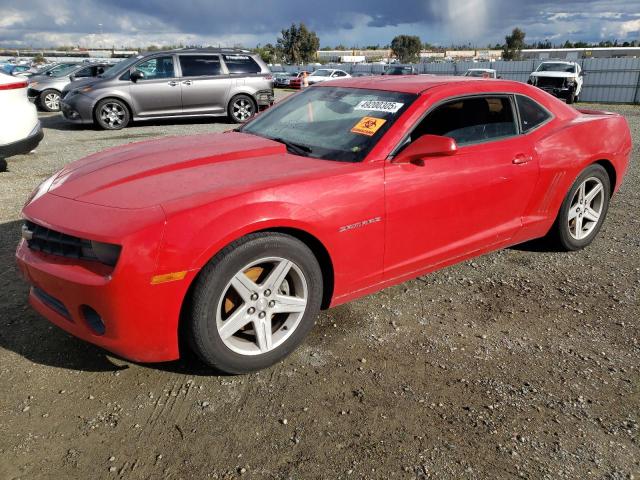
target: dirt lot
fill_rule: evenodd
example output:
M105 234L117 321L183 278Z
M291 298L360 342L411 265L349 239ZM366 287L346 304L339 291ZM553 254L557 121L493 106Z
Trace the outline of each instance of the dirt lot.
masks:
M47 136L36 154L9 160L9 170L0 177L0 479L233 478L454 478L632 479L640 477L640 305L640 153L636 145L631 170L597 241L587 250L573 254L550 252L536 244L500 251L325 312L305 345L283 363L254 375L231 377L214 376L192 358L168 364L139 365L120 360L49 325L26 305L27 287L18 277L12 256L20 231L19 212L25 197L40 181L66 163L109 146L156 136L226 130L233 125L220 121L141 124L116 133L70 127L56 116L42 116ZM640 142L640 107L606 106L628 116L637 146Z

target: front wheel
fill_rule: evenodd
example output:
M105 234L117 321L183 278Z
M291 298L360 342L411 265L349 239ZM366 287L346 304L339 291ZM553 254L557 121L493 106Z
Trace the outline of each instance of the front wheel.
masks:
M564 200L552 229L550 235L562 249L569 251L578 250L586 247L595 239L605 219L609 206L611 191L609 175L601 165L594 164L586 168L575 181Z
M122 101L115 99L106 99L99 102L95 110L95 117L96 121L101 128L108 130L118 130L127 126L130 121L130 115L128 107Z
M313 326L321 304L323 287L321 269L312 251L302 242L290 236L277 233L251 234L233 243L220 252L201 272L194 286L187 326L188 339L195 353L207 364L222 371L234 374L245 373L265 368L283 359L297 347Z
M235 123L244 123L257 113L257 109L256 104L252 98L247 95L238 95L233 97L228 106L228 114L231 120Z
M60 93L56 90L51 89L47 89L42 92L39 97L39 103L41 107L44 111L51 112L56 112L60 111L60 101L61 97Z

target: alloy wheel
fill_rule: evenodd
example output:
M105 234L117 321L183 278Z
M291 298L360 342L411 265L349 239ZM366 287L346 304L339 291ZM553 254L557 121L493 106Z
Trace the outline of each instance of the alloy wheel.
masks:
M221 339L230 350L242 355L257 355L269 352L279 347L293 334L302 319L307 306L309 293L306 279L300 268L290 260L279 257L268 257L253 262L240 269L227 284L216 308L216 326Z
M245 98L238 98L232 105L232 114L238 121L243 122L249 119L254 113L254 107L253 103L249 100Z
M44 98L44 102L46 107L51 111L55 111L60 109L60 95L56 93L52 92L47 94Z
M117 127L123 124L125 116L125 112L122 106L116 103L107 103L100 109L100 116L103 122L110 127Z
M569 232L572 237L577 240L582 240L591 234L598 224L602 215L604 204L604 187L601 180L595 177L589 177L583 182L579 186L572 199L568 214L568 220Z

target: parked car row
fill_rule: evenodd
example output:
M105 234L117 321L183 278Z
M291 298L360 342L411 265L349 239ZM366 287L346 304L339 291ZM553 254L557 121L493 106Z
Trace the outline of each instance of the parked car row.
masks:
M279 73L272 75L268 67L257 54L238 49L180 49L135 56L114 65L100 62L86 63L61 63L44 66L24 84L28 98L41 109L50 112L60 111L68 121L81 124L96 124L105 129L121 129L134 120L196 116L228 116L233 122L244 123L260 110L274 104L273 86L284 86L301 89L304 84L312 85L341 78L372 76L370 72L356 72L352 75L343 70L331 68L319 68L310 73L303 72ZM574 62L550 61L542 63L531 75L529 83L571 103L578 101L584 77L579 65ZM499 78L495 69L474 68L468 70L463 76L494 79ZM413 66L391 65L381 75L417 75ZM10 72L22 71L29 66L10 64ZM37 135L26 135L33 140Z

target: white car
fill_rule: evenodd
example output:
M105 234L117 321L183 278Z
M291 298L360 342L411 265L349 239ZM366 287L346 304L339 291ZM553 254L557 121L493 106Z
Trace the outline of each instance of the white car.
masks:
M313 72L307 77L309 85L339 78L347 78L352 76L346 72L342 70L334 69L318 69Z
M495 69L477 68L471 68L466 71L463 75L468 77L487 78L492 78L494 79L499 78Z
M572 104L578 100L582 90L584 75L579 64L575 62L561 61L545 61L539 65L537 69L530 74L529 83L540 88L557 97L565 99L568 104Z
M28 153L37 147L43 137L43 131L37 114L36 107L28 100L27 93L28 81L22 78L0 73L0 121L0 161L4 162L5 158L15 155Z

